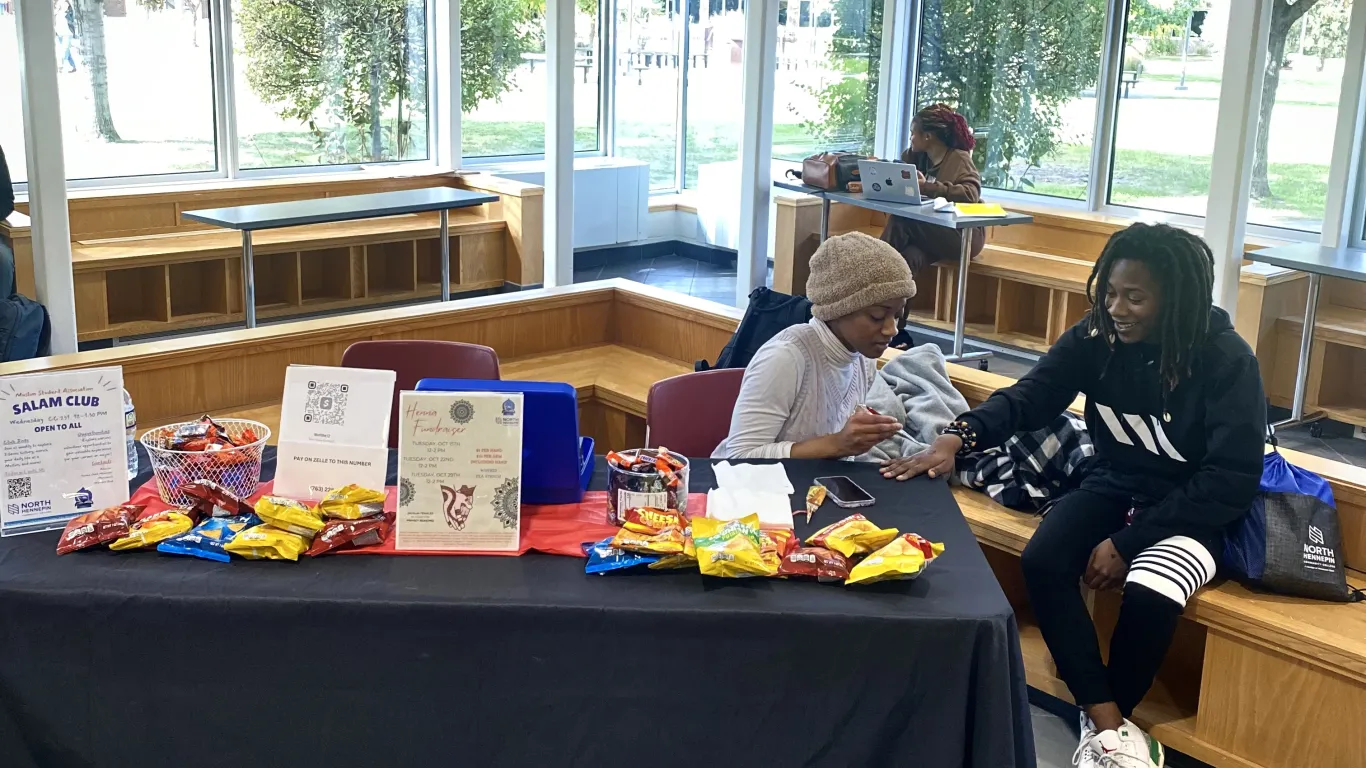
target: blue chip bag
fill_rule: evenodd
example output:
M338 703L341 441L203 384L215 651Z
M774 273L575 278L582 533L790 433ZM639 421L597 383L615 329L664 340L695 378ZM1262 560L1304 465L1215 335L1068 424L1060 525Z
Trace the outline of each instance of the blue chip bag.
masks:
M213 517L189 531L161 542L157 547L157 551L168 554L185 555L222 562L229 562L230 556L223 546L243 530L261 524L261 520L254 514L226 517Z
M583 550L588 559L585 569L586 574L601 574L653 563L661 559L660 555L633 553L611 546L613 538L609 537L598 542L583 544Z

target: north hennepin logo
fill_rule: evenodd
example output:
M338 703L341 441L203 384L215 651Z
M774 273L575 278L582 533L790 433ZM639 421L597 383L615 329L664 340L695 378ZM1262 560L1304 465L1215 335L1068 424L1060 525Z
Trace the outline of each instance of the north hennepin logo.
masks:
M1309 525L1308 530L1308 536L1311 543L1317 545L1323 545L1325 540L1323 531L1319 528L1313 525Z

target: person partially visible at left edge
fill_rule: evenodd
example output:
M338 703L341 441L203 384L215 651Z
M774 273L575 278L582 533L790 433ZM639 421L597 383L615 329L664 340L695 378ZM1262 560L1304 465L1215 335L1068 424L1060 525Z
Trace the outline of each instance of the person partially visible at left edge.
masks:
M1151 686L1187 601L1214 576L1225 528L1246 513L1258 492L1263 463L1266 405L1256 358L1222 309L1212 306L1213 260L1209 246L1192 234L1164 225L1136 224L1111 236L1088 281L1089 315L1060 338L1029 374L951 423L930 449L916 456L885 463L884 476L906 479L924 472L933 477L951 473L957 454L999 446L1017 431L1042 429L1069 406L1079 392L1086 395L1085 420L1097 451L1077 489L1061 497L1047 513L1023 553L1022 564L1030 603L1059 673L1082 710L1082 739L1075 757L1085 768L1152 768L1164 765L1163 747L1127 719ZM1091 588L1124 590L1107 664L1102 661L1095 631L1078 586L1079 579Z
M14 210L15 196L10 174L3 151L3 147L0 147L0 221L4 221Z
M916 291L909 269L892 247L868 235L854 232L826 239L812 256L807 291L814 317L807 323L786 328L763 345L746 368L728 435L712 454L719 459L851 458L863 454L902 429L898 419L876 413L862 405L873 386L886 386L876 375L876 362L896 332L901 311Z

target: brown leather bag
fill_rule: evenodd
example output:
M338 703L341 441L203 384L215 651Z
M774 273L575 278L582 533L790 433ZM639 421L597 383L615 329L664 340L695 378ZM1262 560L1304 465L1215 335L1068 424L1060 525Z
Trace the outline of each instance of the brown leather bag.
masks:
M861 156L846 152L826 152L813 155L804 159L801 177L805 184L831 191L847 191L847 185L852 181L856 182L860 180L858 162Z

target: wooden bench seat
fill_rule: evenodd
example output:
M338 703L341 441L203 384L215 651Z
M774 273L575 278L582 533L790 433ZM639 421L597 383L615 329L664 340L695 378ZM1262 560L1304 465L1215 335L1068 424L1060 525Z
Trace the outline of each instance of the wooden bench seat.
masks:
M242 235L234 230L210 229L208 230L80 240L73 243L73 271L79 272L241 257ZM253 233L253 252L257 254L327 250L333 248L415 240L437 240L439 236L439 217L435 214L409 214L398 216L267 230ZM503 220L490 220L477 210L463 209L449 212L449 228L452 236L502 232L508 227Z

